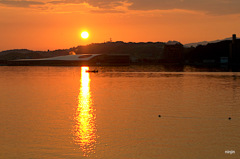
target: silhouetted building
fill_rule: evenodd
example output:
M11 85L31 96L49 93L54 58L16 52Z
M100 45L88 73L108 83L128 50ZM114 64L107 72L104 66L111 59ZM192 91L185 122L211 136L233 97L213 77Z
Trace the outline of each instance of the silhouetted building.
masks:
M220 64L228 64L229 62L229 58L227 57L220 57Z
M231 42L230 46L229 61L230 63L236 65L234 64L239 64L240 62L240 55L239 50L240 52L239 46L240 48L240 43L238 39L237 41L236 34L233 34L232 37L232 44Z
M166 44L164 47L163 56L163 60L161 61L165 62L174 63L179 63L183 61L183 53L184 49L182 44L180 43L176 43L178 44L172 45Z
M130 63L130 56L126 54L102 54L104 55L100 55L97 60L96 63L98 65L103 65L101 64L108 65L129 65Z

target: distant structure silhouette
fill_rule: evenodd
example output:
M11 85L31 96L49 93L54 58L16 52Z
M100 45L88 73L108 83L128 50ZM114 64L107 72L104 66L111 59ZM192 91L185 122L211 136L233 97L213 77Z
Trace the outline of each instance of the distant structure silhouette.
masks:
M238 53L237 44L237 39L236 34L233 34L232 37L232 43L230 45L230 52L229 57L231 65L232 64L236 64L240 61L240 57Z
M184 48L182 44L178 42L172 41L169 42L164 46L163 57L164 60L161 60L168 63L181 63L183 60L183 56Z
M233 42L235 45L236 41L236 34L233 34L232 37Z

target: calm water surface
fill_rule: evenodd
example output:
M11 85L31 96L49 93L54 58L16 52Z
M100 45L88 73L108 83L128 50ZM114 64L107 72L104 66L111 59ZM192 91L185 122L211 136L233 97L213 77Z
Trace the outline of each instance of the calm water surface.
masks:
M196 159L211 158L239 158L240 148L240 72L188 72L195 69L185 68L177 72L157 66L153 67L136 66L122 67L101 67L89 69L98 69L100 73L94 74L84 72L89 67L4 67L0 68L0 158L108 158L115 158L124 159L128 158L157 159L192 158ZM234 150L235 154L226 154L225 150Z

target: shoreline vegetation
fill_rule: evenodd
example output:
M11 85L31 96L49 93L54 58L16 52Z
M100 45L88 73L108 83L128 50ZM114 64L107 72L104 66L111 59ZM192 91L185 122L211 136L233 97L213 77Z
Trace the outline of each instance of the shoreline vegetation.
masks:
M135 43L131 42L127 43L121 41L100 43L95 43L84 46L79 46L68 49L57 50L51 51L35 51L24 49L7 50L0 52L0 65L9 65L9 61L12 61L22 59L30 60L56 57L60 56L73 55L98 54L103 55L103 58L108 58L108 60L114 60L106 65L115 65L115 63L121 55L128 56L129 58L127 62L122 64L126 64L130 65L132 64L139 65L150 64L156 65L160 64L175 65L190 65L194 66L219 67L225 66L230 67L235 67L240 68L240 39L236 39L236 35L233 34L232 40L225 40L218 42L214 43L210 43L206 45L199 45L195 47L184 47L180 42L174 41L170 41L166 43L160 42L145 42ZM58 64L61 65L61 62Z

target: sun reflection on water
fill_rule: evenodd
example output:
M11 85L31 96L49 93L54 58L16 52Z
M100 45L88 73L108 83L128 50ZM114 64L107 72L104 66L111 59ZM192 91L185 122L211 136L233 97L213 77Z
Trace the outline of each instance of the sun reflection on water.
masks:
M94 111L92 105L92 101L90 89L90 78L89 73L86 72L86 70L89 70L89 67L81 67L81 83L80 90L78 98L78 105L75 118L76 122L75 129L75 137L74 139L76 144L79 145L83 152L83 156L88 156L93 153L95 153L96 134L95 117Z

